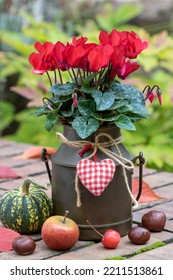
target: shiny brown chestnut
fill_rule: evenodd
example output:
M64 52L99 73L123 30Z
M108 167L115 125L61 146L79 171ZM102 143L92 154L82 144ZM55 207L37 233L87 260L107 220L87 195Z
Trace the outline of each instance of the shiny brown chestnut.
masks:
M34 251L36 247L36 244L34 240L30 237L25 235L20 235L22 236L19 236L13 240L12 245L13 250L20 255L25 255L32 254Z
M128 237L130 241L134 244L140 245L144 244L150 239L150 235L151 235L149 230L145 228L137 226L130 229L130 231L128 233Z
M164 212L157 210L152 210L146 213L142 216L142 226L151 231L159 232L163 230L166 222L166 216Z

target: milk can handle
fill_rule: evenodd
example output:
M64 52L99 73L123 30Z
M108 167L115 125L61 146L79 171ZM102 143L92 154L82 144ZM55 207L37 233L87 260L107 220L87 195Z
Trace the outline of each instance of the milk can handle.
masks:
M50 183L51 183L52 176L51 173L48 161L49 160L51 156L44 147L41 152L41 159L45 164L49 179Z
M141 152L138 153L140 154L133 159L134 164L138 159L139 161L139 163L135 165L139 166L139 186L138 193L136 199L137 200L139 200L140 197L142 192L142 186L143 170L143 166L145 162L145 160L143 156L143 153ZM41 159L45 164L49 179L50 183L51 183L52 176L51 173L48 161L49 160L51 156L44 147L41 152Z
M145 162L145 158L143 156L143 152L139 152L139 153L140 154L133 159L134 165L136 161L139 160L139 163L135 165L139 166L139 186L138 193L136 197L137 202L138 201L141 195L142 191L143 174L143 166Z

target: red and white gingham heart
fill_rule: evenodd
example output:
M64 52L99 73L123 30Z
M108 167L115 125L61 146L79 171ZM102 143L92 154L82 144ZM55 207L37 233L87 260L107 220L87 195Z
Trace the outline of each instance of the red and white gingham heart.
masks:
M116 169L114 161L111 159L105 159L100 162L95 162L91 160L87 159L83 159L78 162L77 167L77 173L81 181L85 188L89 190L93 195L97 196L101 195L104 190L105 190L109 183L113 178L115 170Z

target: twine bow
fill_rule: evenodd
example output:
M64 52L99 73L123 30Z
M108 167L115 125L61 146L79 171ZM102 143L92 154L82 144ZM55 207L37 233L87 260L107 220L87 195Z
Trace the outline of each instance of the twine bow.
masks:
M134 166L133 162L122 156L121 152L118 146L122 141L122 137L121 136L115 139L112 138L109 134L105 133L101 133L95 136L95 142L84 140L71 141L67 139L64 135L58 132L57 131L56 135L59 140L63 143L66 144L71 147L77 149L85 149L86 145L92 147L93 151L87 158L91 158L97 153L97 149L101 151L120 165L122 166L123 175L128 192L133 202L134 203L133 208L137 208L138 207L138 203L131 191L128 181L126 170L133 170ZM78 174L76 172L75 184L75 188L77 195L77 206L80 207L81 205L80 193L78 184L79 178L78 179ZM111 147L109 146L113 146L116 148L118 153L113 152L106 148ZM101 143L100 139L103 138L104 136L108 140Z

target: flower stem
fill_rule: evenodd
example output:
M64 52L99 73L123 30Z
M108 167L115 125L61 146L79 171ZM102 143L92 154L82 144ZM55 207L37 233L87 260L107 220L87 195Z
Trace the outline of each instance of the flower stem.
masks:
M55 85L57 82L57 77L55 69L54 71L54 75Z
M78 68L79 77L80 77L81 84L83 84L83 81L81 73L80 68Z
M47 70L46 73L48 77L50 85L51 86L52 86L52 82L49 74ZM54 93L52 93L52 96L55 97Z
M71 79L73 80L73 77L69 69L67 69L68 72Z
M49 74L47 70L46 73L47 74L50 85L52 86L52 82Z
M60 69L58 69L59 76L60 80L60 83L63 84L63 81Z
M78 86L78 82L77 79L76 74L73 68L71 68L73 73L74 78L77 86Z
M74 92L79 93L85 100L86 98L85 94L80 90L81 89L75 88Z

